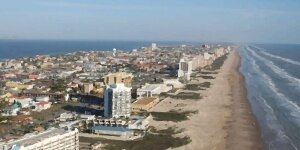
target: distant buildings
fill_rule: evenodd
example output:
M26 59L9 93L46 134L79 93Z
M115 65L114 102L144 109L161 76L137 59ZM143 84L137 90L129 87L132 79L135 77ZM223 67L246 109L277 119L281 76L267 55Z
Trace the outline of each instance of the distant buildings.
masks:
M7 141L8 142L0 142L0 150L79 150L79 133L77 129L73 131L72 131L61 129L54 128L37 134L36 133L32 133L29 135L27 135L20 139Z
M113 84L107 86L104 95L104 116L107 117L112 117L116 118L125 117L129 117L131 112L131 88L127 87L123 84Z
M111 73L107 75L104 77L104 81L105 85L117 84L122 83L126 86L129 87L131 87L131 83L133 76L131 73L122 72L118 72L116 73Z
M182 77L186 79L186 80L190 80L190 76L192 73L192 61L183 59L181 59L179 63L178 77L180 78Z

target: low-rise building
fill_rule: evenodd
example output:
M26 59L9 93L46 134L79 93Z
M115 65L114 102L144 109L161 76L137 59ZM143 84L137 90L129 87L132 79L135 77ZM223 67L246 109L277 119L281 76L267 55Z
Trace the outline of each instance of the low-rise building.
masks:
M14 116L18 115L19 110L20 112L21 106L19 103L13 103L12 105L5 107L2 111L1 115L4 116Z
M79 150L79 133L77 129L73 131L61 129L54 128L40 133L34 133L28 134L21 138L20 139L12 140L5 142L0 142L0 150Z
M61 122L67 121L71 121L76 119L77 117L77 115L72 113L65 112L65 113L60 114L59 121L63 121Z
M95 126L92 128L92 132L93 134L102 135L106 135L119 136L125 138L129 138L134 136L134 132L132 130L122 127L115 127L107 126L103 126L97 125L99 126Z
M40 111L45 110L51 108L51 104L53 104L51 102L39 101L41 102L37 102L35 103L35 107L34 111Z
M83 92L89 94L93 89L93 84L91 83L84 83L83 86Z
M139 97L143 96L152 97L154 95L158 95L163 92L167 92L171 90L172 88L172 86L168 86L165 84L147 84L141 88L138 88L137 90L137 94Z
M159 103L159 97L145 97L141 98L136 101L132 104L132 112L147 111L149 110L158 103Z

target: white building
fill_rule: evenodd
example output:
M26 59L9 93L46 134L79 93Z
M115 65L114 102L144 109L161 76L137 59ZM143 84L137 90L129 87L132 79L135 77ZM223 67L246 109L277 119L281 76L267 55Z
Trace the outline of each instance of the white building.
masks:
M209 52L205 52L204 55L204 59L206 60L213 59L213 55L208 53Z
M151 46L151 50L156 50L157 48L157 44L156 43L152 43Z
M39 96L41 97L36 97L36 101L41 102L41 101L46 102L48 102L50 98L48 97L50 96Z
M219 47L221 48L216 48L215 51L216 57L220 57L224 55L225 53L225 51L223 47Z
M137 95L140 97L144 95L148 97L152 97L152 95L158 95L163 92L167 92L171 90L172 90L172 86L168 86L165 84L147 84L141 88L138 88L137 91Z
M16 140L12 140L5 142L0 142L0 150L79 150L79 133L77 129L73 131L61 129L54 128L43 132L41 133L34 133L28 134L21 138Z
M131 112L131 88L127 87L122 83L118 84L107 85L104 95L104 116L107 117L112 117L116 118L125 117L129 117Z
M183 59L181 59L179 63L178 77L180 78L181 77L186 78L184 79L190 80L190 76L192 73L192 61Z

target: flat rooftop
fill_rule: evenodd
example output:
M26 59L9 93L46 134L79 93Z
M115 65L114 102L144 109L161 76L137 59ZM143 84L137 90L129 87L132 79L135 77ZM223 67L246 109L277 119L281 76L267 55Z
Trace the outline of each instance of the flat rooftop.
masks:
M141 90L150 91L154 90L160 87L161 86L163 85L160 84L148 84L144 86L141 88Z
M136 104L141 105L146 105L152 102L158 98L159 97L144 97L140 99L139 99L132 104Z
M115 131L122 132L131 131L129 129L122 127L117 127L103 126L96 126L92 128L95 130L110 131Z
M10 146L15 145L22 145L26 146L34 144L44 140L45 139L58 135L61 135L66 133L70 131L62 129L55 128L53 129L47 130L43 132L39 133L33 133L27 134L24 136L22 138L11 141L4 142L0 143L0 147L2 145L6 145Z

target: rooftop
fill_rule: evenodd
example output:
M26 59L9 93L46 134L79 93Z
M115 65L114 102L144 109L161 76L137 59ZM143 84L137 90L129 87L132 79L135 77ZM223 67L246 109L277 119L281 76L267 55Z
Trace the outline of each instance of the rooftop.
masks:
M33 133L27 134L24 136L22 138L11 141L7 141L7 142L0 143L0 147L2 145L11 145L9 146L16 145L22 145L26 146L28 145L32 145L39 142L44 140L45 139L56 136L57 135L61 135L66 133L70 131L68 131L63 129L62 129L55 128L51 129L41 133Z
M162 85L160 84L147 84L141 88L141 90L150 91L154 90L160 87Z
M124 132L129 131L129 129L122 127L117 127L103 126L96 126L92 128L95 130L100 130L111 131L115 131Z
M142 105L146 105L152 102L158 98L156 97L144 97L140 99L133 103L135 104Z

